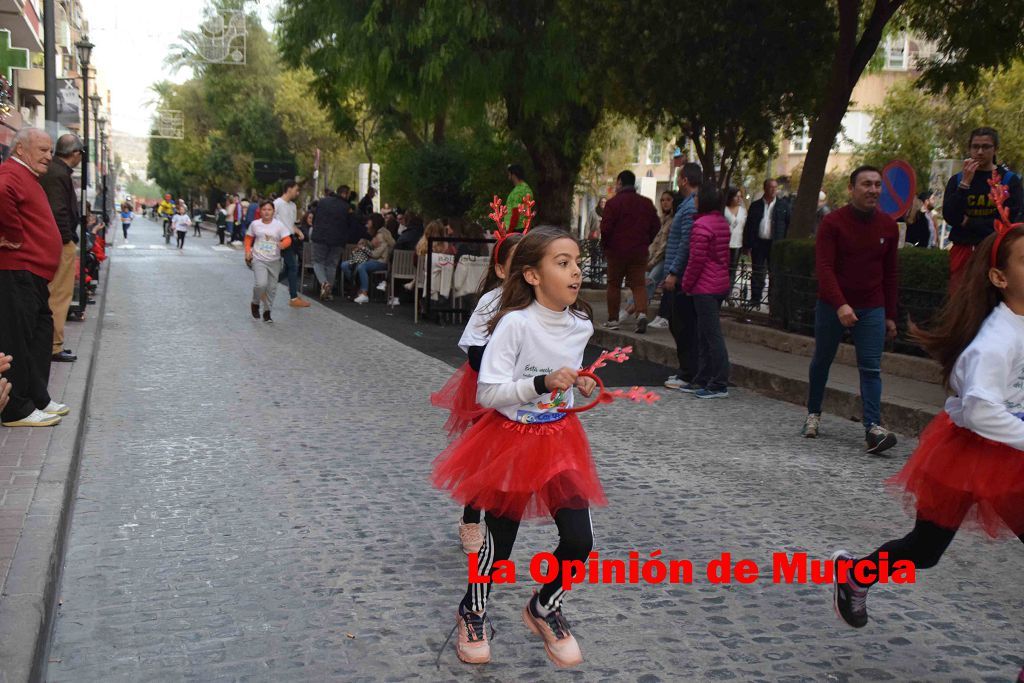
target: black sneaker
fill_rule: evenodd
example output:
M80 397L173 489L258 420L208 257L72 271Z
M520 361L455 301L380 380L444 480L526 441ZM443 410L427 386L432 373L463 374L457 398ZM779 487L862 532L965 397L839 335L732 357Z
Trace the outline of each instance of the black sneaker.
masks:
M260 308L259 304L251 304L251 313L253 318L259 320L260 316Z
M271 311L267 310L263 312L263 321L266 323L272 323L273 321L271 317Z
M834 607L837 615L850 626L856 628L861 628L867 624L868 618L866 607L866 600L868 588L857 585L849 575L845 582L840 582L840 576L837 566L839 560L847 560L852 561L856 559L848 551L838 550L832 554L834 577Z
M640 334L645 334L647 328L648 322L646 317L640 317L637 321L635 333Z
M893 433L876 424L871 426L866 433L866 452L873 454L881 453L896 445L897 439Z

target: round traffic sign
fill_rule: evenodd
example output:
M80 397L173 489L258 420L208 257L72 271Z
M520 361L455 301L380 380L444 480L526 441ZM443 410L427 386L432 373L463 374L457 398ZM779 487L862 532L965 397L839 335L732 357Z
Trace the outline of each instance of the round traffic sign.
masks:
M910 164L902 160L893 160L882 169L882 192L879 202L880 209L893 218L897 219L907 214L913 204L916 193L916 173Z

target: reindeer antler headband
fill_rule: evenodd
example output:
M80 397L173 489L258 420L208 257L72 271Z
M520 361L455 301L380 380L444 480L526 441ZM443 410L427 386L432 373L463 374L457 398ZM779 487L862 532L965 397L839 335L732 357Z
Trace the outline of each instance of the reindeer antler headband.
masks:
M1002 178L996 169L992 169L992 177L988 181L990 188L990 196L997 208L998 216L994 223L994 228L997 234L990 256L990 267L997 268L997 254L1004 237L1014 228L1024 226L1024 223L1011 224L1009 217L1009 211L1005 204L1009 194L1008 186L1001 184Z
M596 370L607 365L607 362L623 363L628 359L633 350L632 346L618 347L611 351L605 351L588 367L579 372L578 376L591 377L597 384L599 391L596 397L588 404L580 407L566 408L559 408L557 412L568 413L577 413L589 410L602 403L610 403L617 399L624 399L651 404L660 399L660 395L654 392L649 392L638 386L633 386L627 392L620 389L607 391L601 379L596 375Z
M505 226L504 220L508 212L508 208L496 194L490 204L491 212L489 216L496 226L497 241L494 251L496 255L502 242L509 236L510 232ZM523 228L522 235L528 233L535 215L534 209L535 203L530 195L526 195L516 209L522 222Z

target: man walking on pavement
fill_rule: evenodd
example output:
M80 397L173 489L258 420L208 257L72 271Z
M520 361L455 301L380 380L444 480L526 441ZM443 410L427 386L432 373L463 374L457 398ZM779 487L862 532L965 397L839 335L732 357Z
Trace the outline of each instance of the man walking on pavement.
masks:
M607 293L608 321L603 325L607 329L618 329L622 282L624 278L634 297L637 318L636 333L643 334L647 330L647 310L646 269L649 246L662 227L652 200L636 192L635 174L625 169L618 176L616 182L616 195L607 202L600 226L602 251L607 262Z
M701 166L692 162L687 162L680 168L678 176L678 193L680 200L671 225L665 253L665 268L666 276L662 285L663 297L669 297L669 327L675 341L679 366L677 374L668 378L664 384L668 388L695 394L701 387L693 384L697 369L698 354L697 341L697 316L692 297L684 293L679 287L689 259L691 233L696 211L695 197L703 181Z
M64 329L73 292L78 238L77 233L80 222L80 208L72 180L73 169L79 165L82 159L84 147L77 134L67 133L57 140L55 158L51 161L46 172L39 180L47 196L55 220L60 231L63 246L57 271L49 285L49 306L52 312L54 331L52 346L52 360L59 362L74 362L78 357L64 346Z
M39 427L56 425L69 411L68 406L51 401L47 388L53 344L53 320L49 305L48 283L52 280L60 262L62 248L60 232L39 179L47 170L52 158L52 140L43 130L23 127L11 142L12 156L0 166L0 322L0 349L11 356L10 369L4 373L11 386L9 402L0 413L0 422L7 427Z
M950 178L945 189L942 208L943 217L950 227L949 239L953 245L950 251L949 292L954 291L972 253L980 242L993 232L997 209L989 195L990 189L988 181L992 176L992 171L996 169L1010 192L1006 202L1011 223L1019 222L1024 208L1024 192L1020 176L996 160L999 144L999 134L994 128L982 127L972 131L969 138L969 157L963 162L963 170Z
M325 196L319 200L315 214L311 241L314 273L321 287L320 296L321 301L333 298L332 293L346 242L349 236L350 204L342 197L348 197L349 189L348 185L341 185L335 194Z
M896 337L899 232L895 220L877 208L882 188L881 170L871 166L860 166L850 176L850 203L824 217L816 237L816 272L819 283L815 322L815 348L809 372L808 414L801 433L805 438L816 438L819 431L821 409L830 368L845 331L850 330L856 351L867 453L880 453L896 445L897 437L880 425L881 379L881 362L885 341Z
M284 182L282 195L274 200L275 218L283 224L291 231L292 237L290 245L281 252L290 295L289 306L301 308L310 307L309 303L302 299L299 293L299 277L298 254L302 248L303 232L296 226L297 218L297 209L294 201L299 193L299 187L297 182L293 180Z
M750 306L756 310L761 306L764 285L770 262L770 254L773 241L785 239L787 234L790 220L790 208L788 200L778 197L778 181L768 178L763 185L763 196L750 205L744 229L743 249L751 256L751 291Z

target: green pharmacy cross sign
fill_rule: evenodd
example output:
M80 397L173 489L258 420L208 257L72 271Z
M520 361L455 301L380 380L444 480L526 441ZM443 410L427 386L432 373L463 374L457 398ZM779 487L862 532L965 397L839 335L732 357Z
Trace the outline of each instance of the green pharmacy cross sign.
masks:
M12 69L29 69L29 50L20 48L11 47L11 34L9 30L5 29L0 29L0 75L3 75L10 82L13 78Z

